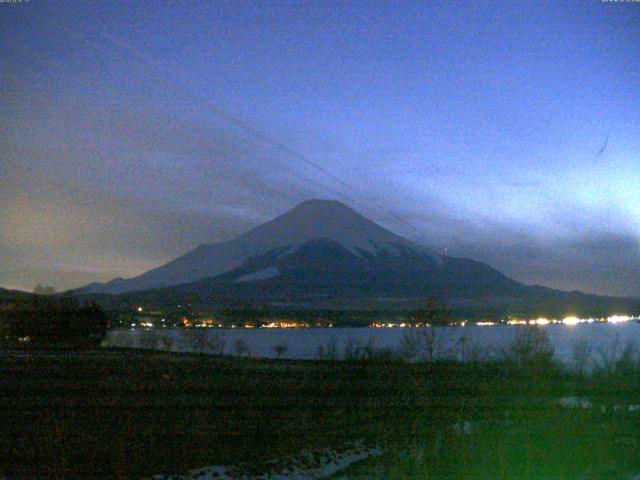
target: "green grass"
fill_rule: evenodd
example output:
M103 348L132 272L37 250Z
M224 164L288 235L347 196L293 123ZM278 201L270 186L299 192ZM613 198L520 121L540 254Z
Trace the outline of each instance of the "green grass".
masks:
M353 478L610 478L632 472L640 473L640 413L563 410L553 406L552 401L560 396L589 394L596 401L607 405L640 403L640 383L635 376L587 379L565 374L550 366L527 367L502 364L464 364L441 362L423 365L410 365L393 362L331 362L255 360L194 355L115 350L111 351L16 354L0 355L0 428L1 473L18 477L67 478L138 478L155 473L181 473L198 466L247 462L253 465L309 447L337 446L342 442L362 438L382 444L389 454L350 469ZM473 435L460 435L451 428L456 422L473 420Z
M385 456L351 468L340 476L349 479L368 478L459 479L632 479L640 470L639 428L637 415L617 414L615 418L577 411L559 411L554 409L540 412L519 412L500 421L486 422L473 422L471 433L465 436L452 428L445 429L424 441L416 439L403 445L394 445Z

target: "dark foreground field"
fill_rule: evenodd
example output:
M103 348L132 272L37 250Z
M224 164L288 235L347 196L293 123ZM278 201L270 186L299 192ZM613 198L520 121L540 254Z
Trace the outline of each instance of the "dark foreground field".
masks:
M387 453L383 456L348 469L348 478L555 478L588 479L631 478L640 472L640 411L627 407L640 403L640 382L637 369L589 379L563 373L549 365L472 364L438 363L410 365L389 361L322 362L255 360L194 355L124 351L5 353L0 355L1 416L0 421L0 473L10 478L138 478L155 473L181 473L198 466L244 462L255 464L309 447L339 446L342 442L359 439L381 444ZM569 396L589 397L590 408L560 408L556 399Z

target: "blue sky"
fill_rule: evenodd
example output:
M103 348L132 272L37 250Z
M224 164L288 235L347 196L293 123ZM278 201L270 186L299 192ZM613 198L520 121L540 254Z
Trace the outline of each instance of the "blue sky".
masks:
M640 296L640 89L640 4L593 1L557 2L32 2L0 4L0 135L1 200L5 210L0 219L0 285L29 289L38 281L65 288L117 276L132 276L165 262L199 244L227 239L311 197L339 198L390 229L454 255L464 255L483 260L522 281L567 289ZM272 144L266 137L285 145L340 179L342 183ZM221 109L263 135L260 139L221 117L213 109Z

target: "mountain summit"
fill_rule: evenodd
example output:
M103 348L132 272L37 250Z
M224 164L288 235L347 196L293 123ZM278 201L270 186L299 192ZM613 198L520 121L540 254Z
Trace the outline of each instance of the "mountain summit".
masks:
M285 244L300 245L310 240L325 239L339 243L354 253L363 250L371 252L394 243L407 244L406 240L374 223L339 201L323 200L308 200L299 204L291 210L239 237L238 240L257 246L268 245L272 246Z

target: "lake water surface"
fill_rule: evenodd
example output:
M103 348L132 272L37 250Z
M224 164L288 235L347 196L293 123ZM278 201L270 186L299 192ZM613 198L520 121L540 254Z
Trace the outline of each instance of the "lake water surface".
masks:
M320 351L334 348L339 356L343 356L346 349L369 346L397 350L401 348L407 328L318 328L280 329L276 328L242 329L201 328L196 334L192 329L132 329L122 328L109 331L103 345L140 348L151 348L174 351L192 351L201 349L205 353L239 354L272 358L317 359ZM581 345L590 352L588 364L594 364L620 356L628 345L635 343L640 350L640 323L634 321L623 323L586 323L572 326L559 324L537 327L544 329L558 361L568 365L574 360L575 345ZM436 328L435 357L463 359L463 346L466 359L477 357L486 359L499 358L503 351L511 345L521 330L530 327L503 325L485 326L468 325ZM278 352L276 346L282 347Z

